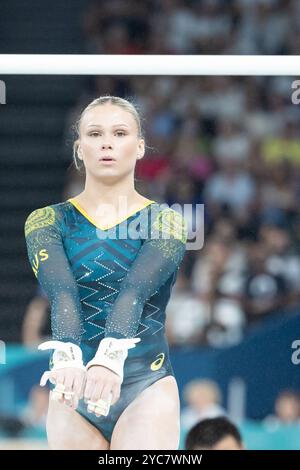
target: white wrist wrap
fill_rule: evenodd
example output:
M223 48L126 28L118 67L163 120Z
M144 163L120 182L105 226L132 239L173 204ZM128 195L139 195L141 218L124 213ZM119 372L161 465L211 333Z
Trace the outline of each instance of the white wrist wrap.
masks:
M72 367L81 369L85 370L82 359L82 352L80 347L70 342L65 343L61 341L53 340L55 341L48 341L41 344L38 347L39 350L48 350L53 349L55 350L52 357L53 365L52 370L63 369L63 368ZM44 386L49 378L51 373L50 371L46 371L42 376L40 381L40 385Z
M98 365L106 367L114 372L119 376L123 382L123 375L124 363L128 355L128 350L134 348L137 343L141 341L140 338L122 339L108 338L104 338L100 343L97 351L94 357L87 365L87 369L94 365Z

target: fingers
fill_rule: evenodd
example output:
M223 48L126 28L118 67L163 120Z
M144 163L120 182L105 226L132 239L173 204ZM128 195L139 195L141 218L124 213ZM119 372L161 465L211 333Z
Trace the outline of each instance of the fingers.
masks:
M83 388L86 375L84 371L72 368L66 368L58 370L51 371L50 380L51 382L57 384L51 393L51 399L67 405L75 409L77 408L81 393Z
M96 404L94 411L97 417L101 415L107 416L109 412L109 407L110 409L112 394L111 392L112 386L109 384L103 387L101 392L98 394L94 394L91 401Z
M90 413L94 413L98 417L102 415L106 416L108 415L111 404L116 402L119 398L120 394L120 386L119 380L116 376L116 374L100 366L93 366L88 372L84 395L84 399L87 404L87 411Z
M108 402L111 403L112 391L112 384L108 384L103 387L102 392L99 398L103 400L108 403Z
M96 412L96 410L97 402L101 399L102 393L102 391L104 387L103 383L101 383L93 382L93 388L89 389L92 391L91 392L90 394L86 394L87 409L89 413L95 413L97 417L104 413Z
M79 401L81 397L85 381L86 375L85 371L82 370L66 369L65 382L64 403L74 409L76 409L78 405Z
M87 401L87 409L89 413L94 413L98 417L102 415L107 416L109 412L111 405L115 404L118 400L120 396L120 386L113 386L109 384L105 386L98 386L96 384L90 397Z
M103 383L99 383L101 384L95 384L95 386L92 394L90 399L92 402L96 402L98 400L102 398L103 400L103 392L104 388L105 388Z
M95 409L97 401L101 398L102 388L103 390L103 385L102 383L96 384L98 383L94 383L94 385L93 390L87 403L88 403L88 409L87 407L89 413L95 412Z
M83 398L84 390L86 382L86 375L84 372L81 374L76 376L74 380L73 387L73 389L75 393L78 397L79 399Z
M109 414L111 399L112 394L110 393L108 398L105 400L101 398L96 399L95 401L89 400L88 403L88 412L93 412L98 417L102 416L100 415L106 416Z
M88 377L87 378L86 383L84 391L84 401L87 403L91 398L93 394L95 386L96 386L96 381Z
M71 368L58 369L51 372L49 380L56 385L51 394L51 399L57 401L75 409L78 407L79 399L83 397L87 405L87 409L89 413L94 413L98 417L102 415L106 416L109 412L110 406L115 404L120 397L121 384L115 373L109 371L105 368L95 366L90 369L90 374L84 371Z
M56 385L51 394L51 399L58 402L63 403L63 396L65 388L64 382L65 378L64 374L62 370L58 370L54 371L51 371L50 378L51 383L57 384Z
M49 382L55 385L57 382L58 371L54 370L52 370L50 371Z
M74 374L72 370L65 369L65 376L64 387L65 385L64 394L64 403L68 406L72 407L73 405L74 390L73 389L74 378Z
M58 402L62 403L63 401L64 385L62 384L58 384L50 393L50 399L54 401L58 401Z
M97 400L100 398L102 389L104 385L100 383L98 384L94 381L91 380L88 387L86 392L85 393L85 401L87 404L87 411L90 413L94 413Z
M101 415L106 416L109 414L110 406L110 399L109 402L105 401L106 400L98 399L95 406L94 412L97 417L100 417Z

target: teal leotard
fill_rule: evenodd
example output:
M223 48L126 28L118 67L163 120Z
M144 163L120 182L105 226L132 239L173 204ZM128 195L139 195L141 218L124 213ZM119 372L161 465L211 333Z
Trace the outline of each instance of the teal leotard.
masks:
M48 297L51 305L51 322L53 339L80 344L85 364L93 358L103 337L126 338L140 337L142 341L133 349L129 350L124 367L124 380L122 384L120 400L112 406L108 416L99 418L86 412L86 405L81 399L78 411L97 427L109 441L116 422L129 403L145 388L166 375L173 375L165 333L165 310L177 272L185 251L186 225L182 216L168 207L162 207L154 201L149 201L144 207L112 227L105 228L97 226L74 199L37 209L28 216L25 225L25 232L29 261L38 280Z

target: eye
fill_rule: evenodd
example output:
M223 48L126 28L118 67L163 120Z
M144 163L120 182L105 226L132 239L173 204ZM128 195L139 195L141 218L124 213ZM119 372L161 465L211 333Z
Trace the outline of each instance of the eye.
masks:
M118 130L120 131L116 131L116 135L119 136L124 136L127 134L122 130Z
M99 134L99 132L97 131L93 131L89 133L89 136L93 136L92 137L100 135Z

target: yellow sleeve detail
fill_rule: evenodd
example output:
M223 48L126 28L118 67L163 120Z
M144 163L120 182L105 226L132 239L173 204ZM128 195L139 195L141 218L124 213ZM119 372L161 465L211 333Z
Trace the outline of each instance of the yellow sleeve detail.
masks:
M25 225L25 237L26 237L32 232L35 230L46 227L47 226L54 225L55 221L55 212L53 208L51 207L47 207L39 209L38 209L31 213L27 219Z
M168 208L160 212L153 225L155 229L159 231L159 232L164 234L163 238L174 238L179 240L186 244L187 238L187 225L185 220L182 215L172 209Z

